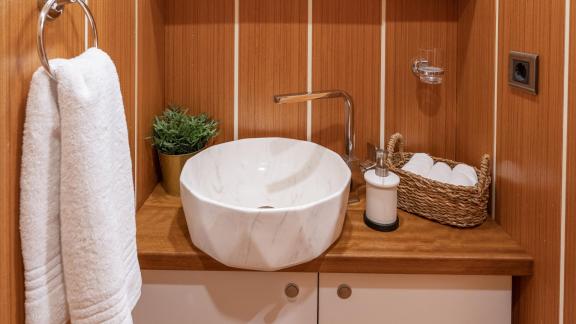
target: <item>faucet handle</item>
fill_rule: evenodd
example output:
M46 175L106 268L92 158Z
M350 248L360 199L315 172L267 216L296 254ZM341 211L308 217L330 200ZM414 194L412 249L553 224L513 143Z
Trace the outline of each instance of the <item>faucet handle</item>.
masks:
M371 143L367 143L367 157L369 161L376 161L376 153L379 148L375 145Z
M377 146L371 143L367 143L367 160L362 161L360 164L361 169L362 173L364 173L372 169L374 169L377 165L376 160L377 162L377 152L379 149Z

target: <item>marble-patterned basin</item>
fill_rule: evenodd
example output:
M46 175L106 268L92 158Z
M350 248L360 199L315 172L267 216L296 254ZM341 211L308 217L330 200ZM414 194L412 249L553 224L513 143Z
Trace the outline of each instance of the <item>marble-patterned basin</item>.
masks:
M246 269L272 271L307 262L322 254L340 235L346 211L351 173L348 167L341 157L332 151L314 143L284 138L254 138L225 143L211 147L191 158L185 165L180 178L182 202L191 239L197 247L223 264L233 267Z

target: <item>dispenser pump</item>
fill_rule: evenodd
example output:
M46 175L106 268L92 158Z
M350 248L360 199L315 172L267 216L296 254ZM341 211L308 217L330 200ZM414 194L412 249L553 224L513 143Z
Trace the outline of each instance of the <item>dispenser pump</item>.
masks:
M389 169L385 163L386 157L387 159L387 154L384 150L380 149L379 148L376 152L376 161L375 172L377 176L382 177L388 177L389 173Z

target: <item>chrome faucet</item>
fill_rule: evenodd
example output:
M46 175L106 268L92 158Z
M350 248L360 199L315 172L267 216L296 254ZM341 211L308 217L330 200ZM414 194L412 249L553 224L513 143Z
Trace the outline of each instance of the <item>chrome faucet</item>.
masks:
M358 179L359 170L357 160L355 157L355 142L354 119L354 109L352 97L347 92L340 90L331 90L329 91L322 91L275 95L273 99L275 103L280 104L299 103L321 99L342 98L344 99L345 118L344 131L345 154L343 158L346 163L351 170L352 174L351 189L349 199L349 203L355 203L360 201L358 191L359 186L362 181ZM358 173L354 171L358 169Z
M354 116L354 108L352 98L347 92L340 90L333 90L329 91L324 91L274 95L274 102L278 104L299 103L321 99L340 98L344 98L345 108L345 133L344 131L345 139L345 160L348 164L355 159L354 153L355 145Z

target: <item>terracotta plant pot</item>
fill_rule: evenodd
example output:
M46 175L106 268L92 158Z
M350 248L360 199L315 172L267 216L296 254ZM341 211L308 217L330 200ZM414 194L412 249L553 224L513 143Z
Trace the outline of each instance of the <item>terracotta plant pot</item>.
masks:
M198 151L192 153L176 155L171 155L158 152L159 158L162 177L161 183L164 189L169 195L176 196L180 196L180 175L184 165L185 165L186 161L195 155L204 150L212 144L212 140L210 140L205 147Z

